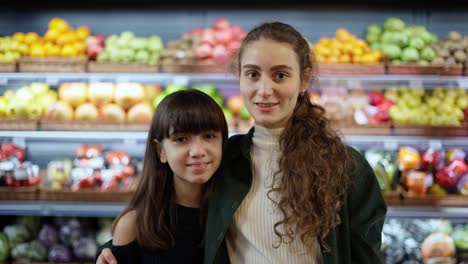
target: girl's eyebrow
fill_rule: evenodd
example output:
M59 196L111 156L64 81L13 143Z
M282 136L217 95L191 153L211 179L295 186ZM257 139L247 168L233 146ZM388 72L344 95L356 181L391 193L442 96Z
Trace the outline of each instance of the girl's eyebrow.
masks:
M292 70L294 69L290 66L286 65L275 65L270 68L270 71L285 70ZM260 70L260 67L256 65L252 64L247 64L241 67L244 69L253 69Z

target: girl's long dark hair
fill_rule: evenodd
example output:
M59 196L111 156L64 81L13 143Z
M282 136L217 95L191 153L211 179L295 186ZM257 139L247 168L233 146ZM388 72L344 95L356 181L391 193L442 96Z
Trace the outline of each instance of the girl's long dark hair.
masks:
M175 246L175 228L177 221L174 184L173 186L173 174L168 164L160 161L157 151L157 143L169 137L171 131L177 131L197 134L204 131L221 131L223 143L227 141L228 131L224 113L214 100L204 93L196 90L187 90L173 93L167 96L158 106L154 113L148 135L140 181L127 207L116 219L113 224L112 233L120 218L131 210L136 210L136 239L139 244L151 249L168 249ZM205 191L201 201L201 220L204 227L207 211L207 200L212 188L212 179L205 186Z

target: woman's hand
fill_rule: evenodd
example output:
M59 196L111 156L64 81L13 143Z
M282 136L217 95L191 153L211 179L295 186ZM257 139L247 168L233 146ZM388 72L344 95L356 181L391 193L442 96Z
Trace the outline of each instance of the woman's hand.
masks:
M96 261L96 264L117 264L117 262L112 252L109 248L104 248Z

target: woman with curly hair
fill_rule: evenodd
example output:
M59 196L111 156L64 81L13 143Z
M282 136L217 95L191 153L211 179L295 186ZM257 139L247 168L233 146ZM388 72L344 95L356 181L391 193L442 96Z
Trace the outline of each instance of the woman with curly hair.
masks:
M240 80L240 90L246 106L255 121L254 127L245 135L237 135L229 138L223 157L223 174L214 178L214 190L210 198L206 228L206 237L204 263L383 263L380 255L381 233L386 213L386 206L373 171L365 159L355 150L347 146L331 127L322 107L311 103L307 89L315 76L316 68L308 42L292 26L279 22L262 24L250 31L243 41L238 53L235 68Z

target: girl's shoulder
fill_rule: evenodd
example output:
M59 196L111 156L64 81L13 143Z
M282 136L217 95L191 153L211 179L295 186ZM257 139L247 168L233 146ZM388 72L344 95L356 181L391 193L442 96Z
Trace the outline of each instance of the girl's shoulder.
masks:
M113 245L119 246L122 245L126 245L130 243L135 240L136 236L136 228L135 230L136 222L136 217L137 215L135 210L131 210L121 217L117 223L113 234Z

